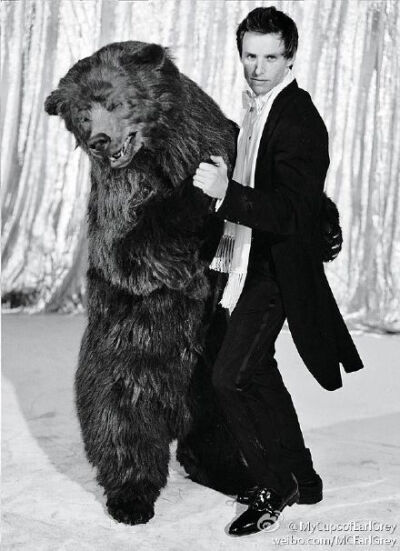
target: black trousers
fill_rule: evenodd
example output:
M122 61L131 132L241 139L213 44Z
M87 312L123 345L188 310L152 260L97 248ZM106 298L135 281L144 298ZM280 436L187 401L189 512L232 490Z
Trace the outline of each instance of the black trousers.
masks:
M292 472L299 481L308 479L315 473L310 451L305 445L295 409L291 397L284 384L275 359L275 342L285 320L285 314L279 289L268 263L262 265L250 266L243 291L229 321L228 329L214 367L213 384L218 396L229 427L237 441L255 485L260 485L275 489L279 493L284 493L293 487Z

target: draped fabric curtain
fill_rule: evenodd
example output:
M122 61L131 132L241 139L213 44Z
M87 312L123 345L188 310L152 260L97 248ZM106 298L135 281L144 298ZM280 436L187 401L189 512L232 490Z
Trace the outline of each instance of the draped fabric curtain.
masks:
M1 67L2 255L2 293L4 310L49 311L75 311L84 308L86 256L86 203L89 186L89 162L57 117L47 117L43 110L43 101L72 64L109 42L133 39L159 43L170 48L178 66L216 100L229 117L240 123L240 97L244 82L235 42L235 27L255 6L269 6L271 2L226 0L30 0L10 1L1 2ZM399 96L400 4L397 0L307 0L272 2L296 21L300 37L295 72L299 85L309 91L329 130L331 163L325 189L338 205L344 236L343 252L325 269L341 310L350 326L366 330L396 332L400 330L400 243L399 188L400 132Z

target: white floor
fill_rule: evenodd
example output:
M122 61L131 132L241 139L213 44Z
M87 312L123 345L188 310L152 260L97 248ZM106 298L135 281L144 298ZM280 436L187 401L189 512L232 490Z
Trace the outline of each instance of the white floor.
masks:
M35 551L126 551L217 551L291 549L400 549L400 436L400 378L399 374L400 336L355 335L355 340L366 367L361 371L344 376L344 388L334 392L324 391L314 380L302 363L287 331L278 340L278 361L284 378L296 406L307 444L312 450L315 465L324 481L325 497L321 503L313 506L294 506L284 510L279 528L273 532L235 539L227 535L226 530L233 518L244 509L225 496L188 481L176 460L171 463L169 481L156 505L156 516L146 525L131 527L116 523L106 514L104 498L84 455L73 404L72 384L79 344L85 321L83 316L43 315L39 316L5 315L3 319L2 446L2 548Z

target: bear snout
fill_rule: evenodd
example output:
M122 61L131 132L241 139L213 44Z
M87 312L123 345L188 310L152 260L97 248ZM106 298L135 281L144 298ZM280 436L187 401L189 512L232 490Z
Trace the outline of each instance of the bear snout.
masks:
M105 154L108 147L111 141L111 139L107 134L103 133L98 133L89 139L88 144L90 150L93 154L97 156L101 156Z

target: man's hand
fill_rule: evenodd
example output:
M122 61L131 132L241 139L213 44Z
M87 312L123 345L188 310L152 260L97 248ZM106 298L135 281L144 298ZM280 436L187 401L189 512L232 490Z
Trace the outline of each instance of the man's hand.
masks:
M228 186L227 167L222 157L218 156L210 156L211 159L217 166L204 162L200 163L193 178L193 185L201 189L204 193L213 198L220 199L224 198Z

